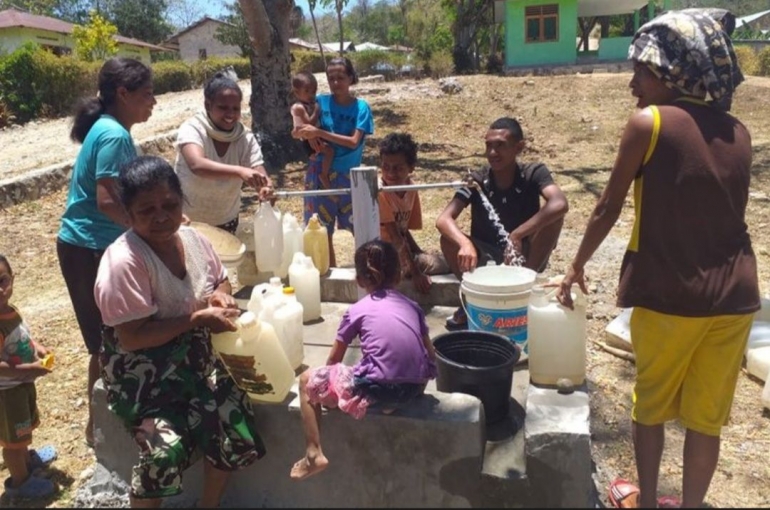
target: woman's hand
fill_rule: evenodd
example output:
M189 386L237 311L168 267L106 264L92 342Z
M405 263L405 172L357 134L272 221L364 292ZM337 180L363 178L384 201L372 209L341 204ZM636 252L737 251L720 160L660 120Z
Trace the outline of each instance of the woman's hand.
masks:
M321 130L315 126L307 124L299 128L298 132L299 136L303 139L311 140L317 138L321 136Z
M272 186L271 180L264 174L255 168L242 167L239 175L244 183L257 190L265 186Z
M558 301L564 306L574 311L574 305L571 294L571 288L574 283L577 283L584 294L588 294L584 279L584 272L583 268L575 268L574 264L571 264L565 276L559 285L559 288L556 294Z
M258 193L258 197L261 202L269 201L272 206L275 202L277 200L277 196L275 194L275 190L271 187L262 187Z
M212 333L221 333L227 331L236 331L237 327L231 319L235 319L239 316L240 312L237 308L227 308L211 306L194 312L192 316L192 322L195 327L205 327L211 330Z
M207 303L209 307L232 308L238 308L237 302L233 296L224 292L219 291L215 291L207 298Z

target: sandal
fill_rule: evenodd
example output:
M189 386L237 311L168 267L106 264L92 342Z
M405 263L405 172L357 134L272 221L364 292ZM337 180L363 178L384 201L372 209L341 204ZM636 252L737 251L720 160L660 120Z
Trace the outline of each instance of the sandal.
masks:
M673 496L662 496L657 499L657 508L681 508L681 501L677 498Z
M467 329L467 317L464 310L462 308L458 308L453 314L453 315L447 318L445 324L445 328L449 331L453 331Z
M608 497L611 504L614 508L638 508L638 500L640 492L638 487L623 479L617 479L611 483L608 492Z
M55 484L50 480L30 475L24 483L15 488L11 487L11 478L7 478L4 483L5 495L11 498L34 499L38 499L45 498L55 493Z
M58 455L54 446L50 445L47 445L38 449L30 449L29 452L30 460L28 466L28 471L33 472L45 468L57 459Z

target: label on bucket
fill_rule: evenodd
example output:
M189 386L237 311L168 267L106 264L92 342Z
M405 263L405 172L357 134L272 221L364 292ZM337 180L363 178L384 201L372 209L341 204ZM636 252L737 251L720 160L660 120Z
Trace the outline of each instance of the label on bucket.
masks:
M519 345L523 353L527 353L527 342L528 338L527 329L528 322L527 307L516 308L505 310L484 308L468 302L467 308L470 330L475 331L485 331L497 333L507 337L512 341Z

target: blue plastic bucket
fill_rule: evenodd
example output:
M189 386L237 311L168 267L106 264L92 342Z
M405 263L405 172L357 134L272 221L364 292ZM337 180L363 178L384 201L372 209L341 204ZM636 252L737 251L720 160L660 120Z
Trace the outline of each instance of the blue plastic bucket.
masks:
M465 273L460 287L461 299L468 318L469 330L474 331L484 331L498 334L508 338L521 349L522 359L526 359L528 338L528 319L527 312L531 288L535 282L536 272L528 268L499 265L489 265L478 268L472 272Z

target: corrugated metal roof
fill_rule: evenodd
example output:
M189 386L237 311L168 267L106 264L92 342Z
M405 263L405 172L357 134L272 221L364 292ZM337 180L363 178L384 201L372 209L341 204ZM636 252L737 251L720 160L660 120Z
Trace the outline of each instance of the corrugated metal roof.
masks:
M214 22L219 24L232 26L232 24L224 21L213 18L208 16L204 16L204 17L185 28L169 37L164 43L178 43L178 37L188 32L209 21Z
M739 28L745 24L749 24L758 19L766 15L770 15L770 10L760 12L756 13L742 17L736 19L736 28Z
M23 27L36 29L65 34L72 34L75 25L61 20L45 16L36 15L12 9L9 9L4 11L0 12L0 29L5 28ZM115 38L117 42L129 45L144 47L154 51L168 51L168 49L146 42L136 39L117 35Z

